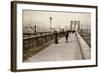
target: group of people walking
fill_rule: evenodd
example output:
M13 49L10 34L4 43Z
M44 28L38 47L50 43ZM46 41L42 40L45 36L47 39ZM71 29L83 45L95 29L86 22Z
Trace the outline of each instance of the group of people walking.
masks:
M65 35L66 43L68 43L69 33L75 33L75 31L67 31L63 32L64 37ZM58 44L58 35L57 31L54 31L55 37L55 42L53 43Z

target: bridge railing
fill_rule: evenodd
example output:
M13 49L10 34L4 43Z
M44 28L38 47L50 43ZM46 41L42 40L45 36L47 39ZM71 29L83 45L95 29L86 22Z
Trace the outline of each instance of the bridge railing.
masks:
M91 57L91 50L87 43L85 41L80 35L80 34L76 32L76 35L79 43L80 49L81 54L83 59L90 59Z
M36 36L25 37L23 38L23 58L25 60L27 56L31 55L32 53L34 54L35 53L41 49L43 49L44 46L46 46L46 45L50 44L49 42L51 41L54 41L55 38L55 33L43 34L42 35L36 35ZM58 36L58 39L64 35L62 33L57 33ZM42 47L42 48L41 48Z

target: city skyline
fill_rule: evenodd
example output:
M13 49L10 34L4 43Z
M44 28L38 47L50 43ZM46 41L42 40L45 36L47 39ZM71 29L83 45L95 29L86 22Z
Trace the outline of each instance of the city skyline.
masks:
M90 29L91 21L91 14L89 13L74 13L68 12L70 13L66 12L56 12L42 11L35 11L27 10L23 10L23 30L25 31L24 27L25 28L26 27L32 27L36 25L37 25L38 28L36 29L39 31L49 31L50 27L53 28L64 28L66 30L70 29L70 22L71 20L76 21L80 21L80 28L83 29L81 28L85 29L84 28L86 29ZM50 26L50 23L50 17L52 17L52 22ZM33 32L31 31L33 30L29 29L30 32Z

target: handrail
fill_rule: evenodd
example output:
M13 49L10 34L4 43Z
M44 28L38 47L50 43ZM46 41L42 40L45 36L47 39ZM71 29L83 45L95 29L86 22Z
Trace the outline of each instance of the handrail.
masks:
M55 37L55 33L49 33L49 34L35 35L37 36L24 37L23 40L23 54L24 58L22 59L26 60L24 59L29 56L31 54L32 56L32 54L37 52L43 49L43 47L45 47L49 45L50 45L51 42L54 41ZM63 35L61 33L57 33L58 35L58 39Z
M79 44L80 48L80 49L83 59L90 59L91 57L91 50L87 43L85 41L77 31L76 34Z
M45 34L33 36L25 37L24 36L23 40L28 39L40 37L45 36L53 35L53 33L49 33L51 34Z

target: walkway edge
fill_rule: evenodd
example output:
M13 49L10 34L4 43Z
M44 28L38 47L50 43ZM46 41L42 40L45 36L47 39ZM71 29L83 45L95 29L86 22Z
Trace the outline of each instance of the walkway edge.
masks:
M76 32L77 39L79 43L80 49L82 55L82 59L90 59L91 57L91 51L89 47L82 37L80 36L78 32Z

